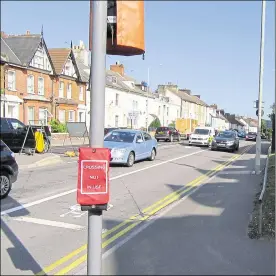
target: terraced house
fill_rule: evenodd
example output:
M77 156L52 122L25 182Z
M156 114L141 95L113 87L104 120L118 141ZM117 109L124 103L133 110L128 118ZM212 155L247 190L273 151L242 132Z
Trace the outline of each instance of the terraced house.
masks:
M73 64L70 68L67 56L54 57L55 63L57 59L64 59L64 65L59 72L60 67L55 68L43 36L43 31L39 34L31 34L28 30L24 35L8 35L2 32L1 35L1 69L3 72L3 77L1 83L1 116L16 118L26 123L37 124L48 124L49 120L56 116L55 108L56 104L56 98L60 98L60 93L56 83L64 76L70 79L71 87L72 99L76 98L76 102L73 103L78 107L79 102L85 103L85 92L82 101L79 100L81 91L85 91L86 84L82 81L78 73ZM78 108L71 108L72 104L65 101L64 109L76 111ZM71 117L73 121L77 120L77 115L71 112ZM71 49L68 49L68 56L72 61L71 53ZM72 75L73 70L77 75ZM80 90L80 86L85 87Z
M51 49L49 50L52 62L54 63L55 76L53 80L53 85L54 97L53 101L54 111L54 117L63 123L68 122L86 122L86 90L87 80L83 78L77 65L77 63L73 52L72 45L70 49L65 48Z

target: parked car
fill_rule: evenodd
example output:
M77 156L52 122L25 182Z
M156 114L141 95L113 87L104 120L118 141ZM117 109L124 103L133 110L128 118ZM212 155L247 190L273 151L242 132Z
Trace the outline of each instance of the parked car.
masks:
M256 141L257 135L257 133L253 132L248 132L248 133L245 138L246 141Z
M190 135L189 140L189 145L196 145L209 146L214 136L215 138L215 129L212 127L196 127L193 133Z
M125 165L129 167L133 166L135 161L147 159L151 161L155 159L157 152L157 143L156 139L152 138L150 134L137 130L128 130L114 130L105 136L104 143L104 147L109 148L111 152L111 164L121 164Z
M222 131L224 132L220 132L212 141L210 149L213 150L224 150L231 151L233 152L238 150L239 148L239 139L236 131Z
M181 137L179 132L173 127L158 127L156 130L155 134L155 138L157 141L157 142L161 140L173 142L174 140L181 141Z
M15 152L20 151L24 143L24 147L25 150L31 149L35 149L36 145L35 137L34 136L34 132L39 130L38 126L31 127L28 132L28 126L26 125L22 122L17 119L13 118L7 118L3 117L5 118L0 118L0 137L11 150ZM49 149L50 145L50 141L45 133L45 131L43 131L45 153ZM24 142L25 138L26 137L25 145Z
M0 154L1 159L0 172L1 192L1 199L7 197L11 190L12 186L13 183L17 180L18 172L18 166L14 156L14 154L6 144L1 140L0 141L0 148L1 156Z
M240 131L239 133L238 131L238 137L241 138L245 138L246 137L246 133L244 131Z
M114 130L119 129L115 127L113 128L104 128L104 135L106 135L110 132Z

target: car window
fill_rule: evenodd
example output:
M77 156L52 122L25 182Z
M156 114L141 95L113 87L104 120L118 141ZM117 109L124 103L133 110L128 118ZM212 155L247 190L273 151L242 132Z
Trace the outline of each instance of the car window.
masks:
M250 135L256 135L256 133L252 132L247 133Z
M158 127L156 131L156 132L167 131L170 129L167 127Z
M148 141L152 139L150 134L149 134L145 132L143 134L145 141Z
M0 125L0 129L1 133L3 131L9 131L10 129L9 125L6 119L5 118L1 118Z
M20 128L24 128L25 126L23 123L16 119L8 119L10 124L11 124L11 125L15 130Z
M141 133L138 133L136 138L136 142L141 139L143 140Z
M195 129L194 134L207 135L210 133L210 130L206 129Z
M106 135L104 141L117 142L132 143L134 141L135 133L136 132L132 132L116 131L115 130Z
M219 133L218 137L227 138L233 138L237 135L233 132L222 132L220 133Z

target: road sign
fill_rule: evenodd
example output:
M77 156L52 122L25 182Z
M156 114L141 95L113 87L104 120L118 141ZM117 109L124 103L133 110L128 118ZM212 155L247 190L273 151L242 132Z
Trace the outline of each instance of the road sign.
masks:
M79 160L78 183L77 200L80 205L88 206L95 205L103 204L107 204L109 200L109 169L110 153L109 149L101 148L80 148Z
M261 116L265 115L264 114L264 111L262 109L261 111ZM257 108L256 112L256 116L258 116L258 112L259 112Z

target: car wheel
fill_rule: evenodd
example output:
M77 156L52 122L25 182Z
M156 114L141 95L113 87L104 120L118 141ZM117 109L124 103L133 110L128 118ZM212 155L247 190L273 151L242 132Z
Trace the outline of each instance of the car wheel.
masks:
M126 163L127 167L132 167L134 163L135 159L135 156L133 152L130 152L128 157L127 164Z
M42 152L47 153L48 152L50 148L50 145L49 140L48 142L45 138L44 140L44 151Z
M159 142L159 139L156 139L157 142Z
M236 148L236 151L240 150L239 149L239 143Z
M151 154L149 158L150 161L154 161L156 156L156 150L153 148L151 152Z
M173 136L171 134L170 138L170 142L173 142Z
M178 142L181 142L181 136L179 134L178 138Z
M1 199L2 199L8 196L9 193L11 189L11 184L12 186L9 174L6 172L1 172L0 180L1 188Z

